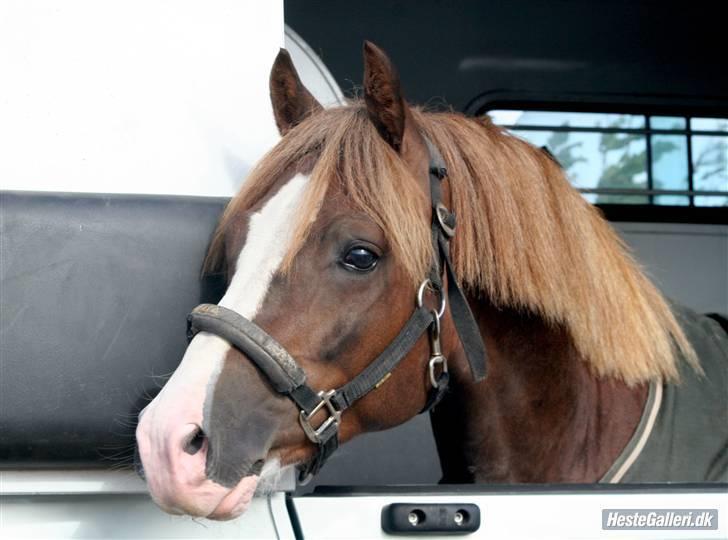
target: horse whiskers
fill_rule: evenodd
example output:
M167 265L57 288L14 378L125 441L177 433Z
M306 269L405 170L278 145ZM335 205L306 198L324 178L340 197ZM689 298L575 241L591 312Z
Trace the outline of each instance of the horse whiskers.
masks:
M119 472L128 471L132 474L137 474L133 472L133 465L135 464L131 463L117 463L110 466L107 470L114 472Z
M134 452L125 450L126 451L116 451L113 453L108 454L104 454L103 451L98 452L99 456L102 461L109 462L116 464L133 464L134 460Z
M128 442L116 445L111 444L102 446L99 450L126 450L133 449L137 446L135 441L128 441Z
M138 417L138 413L117 413L116 416L122 418L136 421Z
M163 378L168 379L173 375L174 371L171 371L166 373L160 374L155 374L153 373L146 376L148 378L156 379L159 378Z
M156 375L152 374L146 376L147 378L152 380L154 384L157 389L161 390L166 383L171 377L174 372L168 372L168 373Z
M117 418L113 419L113 423L121 427L135 429L138 423L136 418L129 417L128 419L122 418ZM116 435L126 435L122 434L114 433Z

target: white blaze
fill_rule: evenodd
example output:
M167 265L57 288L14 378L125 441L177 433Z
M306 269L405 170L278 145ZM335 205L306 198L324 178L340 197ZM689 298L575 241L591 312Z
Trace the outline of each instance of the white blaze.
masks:
M288 249L292 236L292 227L309 177L299 174L293 178L268 200L262 209L251 216L245 245L238 256L235 274L227 291L219 305L233 310L251 320L258 311L265 296L273 276L278 269Z
M193 425L202 426L205 414L205 404L211 402L215 386L225 358L232 347L227 341L208 333L200 332L191 342L180 365L159 394L147 407L137 429L137 441L147 474L149 489L166 508L176 508L177 501L194 501L194 512L208 515L215 512L228 517L239 515L247 506L259 480L257 476L243 478L234 489L230 490L208 479L205 473L205 457L201 454L192 455L185 452L180 442L186 433L190 433ZM292 229L308 179L302 175L296 175L265 203L261 210L250 217L246 242L238 257L236 271L227 292L219 304L252 319L261 307L271 282L289 248L293 233ZM274 479L280 469L278 459L264 465L262 477Z
M237 312L251 320L260 309L274 275L279 268L291 242L296 217L309 177L299 174L291 179L254 214L250 217L246 242L238 257L235 274L226 293L219 304ZM212 392L225 357L232 347L226 340L202 331L191 342L180 365L158 396L149 404L148 409L154 409L156 404L163 400L168 402L167 414L171 416L184 416L184 421L202 424L204 403L208 392Z

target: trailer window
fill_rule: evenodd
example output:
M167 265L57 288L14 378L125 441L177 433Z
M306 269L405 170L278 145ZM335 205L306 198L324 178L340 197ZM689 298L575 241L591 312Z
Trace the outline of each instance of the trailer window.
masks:
M590 202L600 204L632 204L674 206L728 206L728 119L627 114L541 111L500 109L487 112L494 122L508 128L514 134L550 151L565 170L570 180Z

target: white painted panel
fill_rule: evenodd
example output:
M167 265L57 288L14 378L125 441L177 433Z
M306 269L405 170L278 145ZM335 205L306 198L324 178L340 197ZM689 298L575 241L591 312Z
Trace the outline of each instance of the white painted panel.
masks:
M66 539L170 539L174 538L205 539L209 538L266 539L293 539L294 535L286 513L285 497L281 492L266 498L255 498L247 512L237 520L218 522L181 516L171 516L158 509L147 495L122 494L8 496L0 496L0 539L43 539L47 540Z
M283 0L225 0L205 3L182 0L128 0L120 3L108 0L4 0L0 4L0 144L0 188L82 192L159 193L226 196L234 193L254 162L278 140L268 96L268 75L273 60L284 41Z
M148 495L148 490L146 484L136 473L129 469L114 470L96 469L41 469L8 469L0 470L0 495L42 495L117 494L139 494ZM293 468L283 470L271 487L270 491L291 491L295 486L295 478Z
M568 493L563 492L545 493L489 493L484 485L481 494L406 495L377 495L317 497L309 496L294 499L300 525L305 537L319 540L392 539L381 530L381 512L383 507L392 503L475 503L481 511L481 526L478 531L464 538L493 539L552 539L557 540L580 539L644 539L661 540L683 538L725 539L728 535L728 493L682 493L678 490L672 493ZM602 531L602 509L639 509L718 509L718 529L695 531ZM427 538L454 538L450 536L428 535Z

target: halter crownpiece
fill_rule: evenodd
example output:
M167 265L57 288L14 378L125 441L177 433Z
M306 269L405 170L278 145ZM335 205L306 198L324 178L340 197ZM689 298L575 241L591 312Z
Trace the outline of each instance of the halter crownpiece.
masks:
M430 155L429 178L432 209L431 233L435 256L429 274L418 290L415 310L398 334L380 354L360 373L340 388L317 392L307 385L305 372L283 346L256 324L234 311L218 305L200 304L187 317L189 341L199 332L206 331L225 339L249 358L267 378L275 391L290 398L299 407L299 422L308 439L318 446L318 452L312 460L300 467L299 480L304 483L317 473L339 444L338 433L342 413L362 397L378 387L416 344L425 332L429 330L430 356L427 372L432 386L422 412L428 411L440 401L448 389L449 377L446 358L442 353L440 343L440 322L448 302L457 333L466 354L474 380L479 381L486 377L486 351L476 322L454 274L449 255L449 241L455 236L455 216L442 202L441 181L448 175L439 151L423 136ZM441 299L437 310L424 306L424 293L426 288L432 289ZM327 418L316 427L311 423L312 417L322 410L327 411ZM447 302L444 295L443 274L447 275Z

